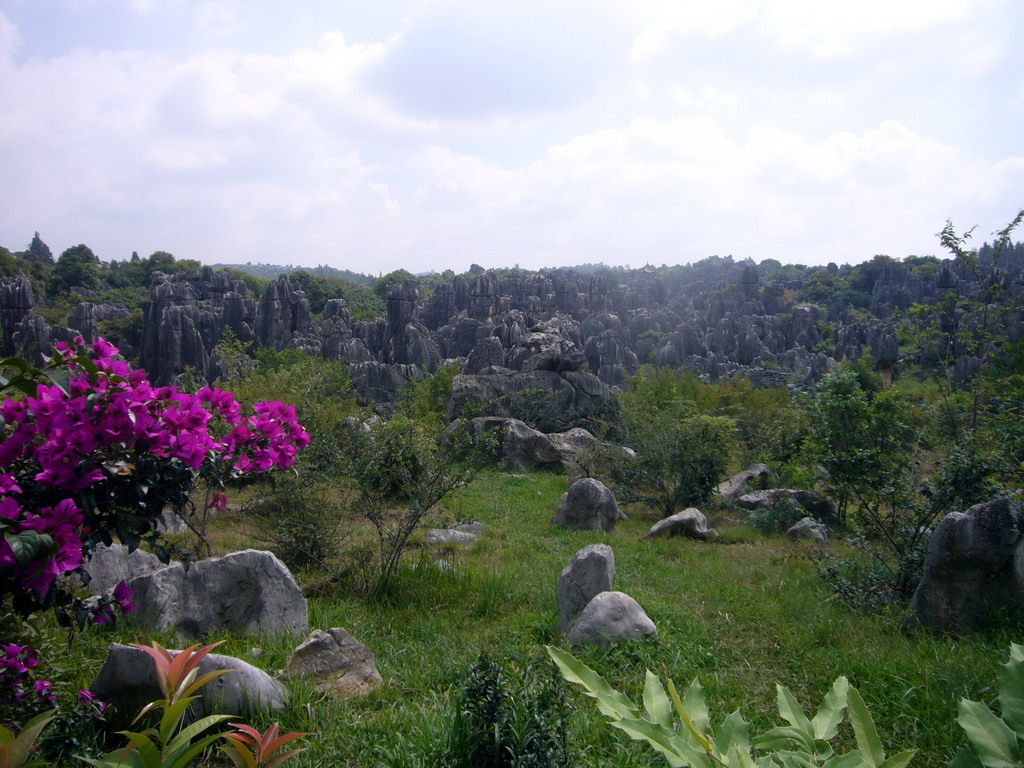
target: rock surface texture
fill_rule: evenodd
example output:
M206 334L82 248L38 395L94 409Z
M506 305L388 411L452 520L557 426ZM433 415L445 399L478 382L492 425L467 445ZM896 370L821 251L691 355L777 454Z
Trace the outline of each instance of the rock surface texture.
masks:
M257 713L284 710L288 693L284 686L261 670L237 658L216 654L209 654L198 664L199 675L222 669L233 670L204 685L199 692L200 700L192 704L191 710L193 717L215 714L228 714L248 717ZM111 703L115 708L115 717L120 724L127 725L146 704L163 697L158 682L153 659L144 651L115 643L109 646L107 660L88 689L101 700Z
M187 573L181 563L174 563L133 579L127 584L133 591L137 621L155 630L174 632L184 639L199 638L226 630L245 635L279 633L300 636L308 631L308 614L306 601L286 566L273 553L246 549L218 558L209 558L193 564Z
M766 488L772 479L772 473L767 465L759 463L751 465L748 469L735 474L718 485L717 493L727 500L731 501L751 491Z
M656 523L647 534L647 538L651 538L671 536L683 536L704 541L717 539L719 536L716 530L708 527L706 517L699 509L689 508Z
M962 628L982 626L998 616L1017 613L1024 605L1024 524L1020 502L1001 498L969 508L966 512L950 514L940 522L931 538L922 579L912 599L911 608L922 625L942 631L955 631Z
M286 674L289 679L309 678L314 684L317 692L347 698L368 693L382 684L382 679L376 667L374 654L343 628L333 628L326 630L314 630L292 653L287 661Z
M828 545L827 536L827 528L823 525L815 520L811 517L804 517L794 525L786 530L785 534L790 540L809 539L822 549L827 549Z
M613 550L605 544L595 544L583 548L576 553L569 564L560 575L557 588L557 597L560 631L566 635L575 620L591 600L600 593L612 590L615 573L615 564Z
M165 567L156 556L140 549L129 552L128 547L122 544L114 544L109 547L100 545L94 549L90 559L85 566L85 571L90 575L89 590L96 595L108 594L123 580L127 585L132 579Z
M587 605L576 619L566 637L573 646L591 645L606 648L611 645L641 639L654 635L656 631L655 625L633 598L621 592L607 591L595 596Z
M604 484L594 478L585 478L574 483L560 499L551 523L570 528L608 532L613 531L617 521L626 517L620 510L612 493Z

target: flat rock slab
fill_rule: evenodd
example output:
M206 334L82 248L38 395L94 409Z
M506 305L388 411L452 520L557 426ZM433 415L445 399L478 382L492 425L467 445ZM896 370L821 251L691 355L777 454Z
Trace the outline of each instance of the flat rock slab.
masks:
M477 536L473 533L447 528L445 529L429 529L424 532L424 541L429 544L434 545L455 545L467 547L473 546L477 540Z
M286 688L263 671L237 658L216 654L209 654L199 663L199 675L218 670L227 669L232 671L209 682L198 691L200 699L190 707L192 718L214 714L227 714L247 717L259 713L284 710L288 694ZM114 722L127 725L146 704L163 697L158 682L153 659L145 652L136 648L115 643L109 646L107 660L88 689L100 699L115 706Z
M314 630L293 652L287 662L286 675L290 680L306 678L313 682L317 692L347 698L367 694L382 684L382 679L376 668L374 654L343 628L334 628L327 630Z
M245 635L265 633L300 636L308 632L308 612L305 598L286 566L270 552L247 550L216 558L210 558L194 563L186 573L182 563L175 563L132 579L129 583L136 605L135 620L145 626L161 631L175 632L182 639L198 638L227 631Z
M649 531L646 538L652 538L674 536L682 536L703 541L719 539L719 535L715 529L708 527L705 515L699 510L695 508L688 509L659 521Z
M607 648L611 645L632 641L652 636L656 633L656 627L637 602L631 597L621 592L607 591L596 595L587 605L574 622L567 636L568 642L575 646L589 645Z

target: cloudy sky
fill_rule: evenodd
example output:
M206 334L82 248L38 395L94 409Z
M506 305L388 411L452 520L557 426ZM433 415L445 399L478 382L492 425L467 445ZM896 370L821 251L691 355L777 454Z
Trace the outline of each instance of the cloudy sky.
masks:
M939 252L935 235L948 217L984 238L1024 207L1024 3L1014 0L288 0L0 0L0 245L20 251L37 229L55 253L83 241L105 261L160 250L201 261L324 264L365 272L522 265L684 263L715 254L805 263L858 262L880 252L898 256Z

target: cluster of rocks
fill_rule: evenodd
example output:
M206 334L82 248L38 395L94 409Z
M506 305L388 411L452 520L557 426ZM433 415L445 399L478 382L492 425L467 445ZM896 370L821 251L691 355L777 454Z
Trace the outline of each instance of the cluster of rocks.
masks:
M948 289L971 295L973 277L946 263L932 282L898 264L888 264L872 290L871 307L875 317L865 322L852 319L844 306L823 309L791 302L797 284L779 278L763 283L754 263L722 260L712 270L682 278L649 269L586 276L567 270L500 277L483 271L467 281L460 277L438 284L425 300L415 280L390 286L385 296L386 316L364 322L353 321L342 298L328 301L318 321L302 291L284 275L271 282L259 301L249 296L245 283L211 271L152 275L139 349L130 349L157 384L171 383L188 365L209 381L224 372L217 346L228 329L240 341L278 350L301 349L313 355L348 361L352 383L364 402L388 402L402 385L435 370L441 362L457 361L463 368L454 385L448 416L453 419L469 405L485 402L504 403L512 416L516 399L538 390L549 393L551 413L588 414L608 407L614 388L643 362L686 367L712 379L744 371L758 386L781 386L794 377L812 383L837 360L858 358L867 347L883 366L896 363L898 348L892 316L912 304L933 302ZM3 354L24 354L39 361L52 343L79 334L92 341L101 322L128 314L124 305L85 302L73 308L67 328L50 326L33 309L31 285L22 277L0 278L0 320L3 326ZM835 324L833 357L819 353L822 321Z
M579 550L559 576L557 590L559 627L568 642L576 646L591 645L606 648L611 645L650 637L656 633L656 627L637 602L629 595L613 590L615 571L614 555L610 547L604 544L594 544Z
M248 550L197 562L186 572L180 563L161 564L153 555L119 545L98 549L87 565L90 589L97 594L108 592L123 580L132 590L136 609L132 619L145 629L175 632L183 643L228 631L245 636L285 635L299 637L309 632L307 604L288 569L272 553ZM288 695L286 681L309 680L318 693L348 697L368 693L383 683L372 652L343 629L314 630L295 648L277 679L239 658L210 653L199 664L199 675L219 670L230 670L205 685L191 709L193 717L217 713L245 716L285 708ZM89 688L97 697L114 705L116 720L127 724L145 704L162 697L153 660L143 650L114 643L109 647L106 661Z

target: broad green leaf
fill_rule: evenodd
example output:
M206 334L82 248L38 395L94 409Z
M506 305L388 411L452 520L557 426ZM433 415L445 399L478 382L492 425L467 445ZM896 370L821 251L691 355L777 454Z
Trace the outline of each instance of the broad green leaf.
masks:
M24 764L36 741L45 727L49 724L56 712L52 710L35 716L26 723L17 736L5 729L4 743L0 746L0 765L10 766L14 768L18 768Z
M809 734L813 734L811 723L804 713L802 709L791 692L785 687L780 685L776 685L777 691L777 703L780 715L782 717L793 726L805 731Z
M864 761L862 756L857 749L842 755L838 755L825 762L822 768L858 768L864 765Z
M612 726L628 734L631 738L648 742L654 749L663 754L673 768L688 766L692 768L712 768L711 762L705 754L681 738L676 734L646 720L640 719L623 719L611 723Z
M127 738L134 748L134 753L138 755L142 764L147 768L160 768L161 764L161 757L158 748L148 736L144 733L121 731L120 733Z
M177 749L184 743L190 742L194 738L204 731L212 727L229 720L234 719L233 715L211 715L200 719L182 729L174 738L167 747L170 749Z
M596 699L601 712L612 719L639 719L641 714L632 702L623 694L613 688L604 678L570 654L552 646L546 646L548 653L556 664L564 678L570 682L583 686L586 695Z
M211 734L190 745L187 745L180 750L165 756L164 762L162 768L184 768L197 756L220 737L219 734Z
M1003 720L1020 736L1024 737L1024 646L1011 644L1010 658L1002 667L999 686L999 697L1000 709Z
M66 367L60 367L43 369L42 373L53 385L58 387L65 396L70 396L70 385L71 371Z
M808 754L802 752L786 751L773 753L772 757L775 762L787 768L818 768L817 764L812 760Z
M694 678L682 699L683 704L695 728L706 733L710 726L710 714L705 702L704 690L698 679Z
M879 768L885 758L883 748L872 718L861 696L855 687L851 686L848 689L848 709L850 721L853 727L858 748L862 756L864 763L872 768Z
M755 749L762 751L779 751L799 746L804 753L811 755L814 751L814 743L809 733L793 726L781 726L772 729L755 738L753 744Z
M719 728L715 741L716 750L722 755L728 755L737 749L749 756L750 742L748 725L741 716L739 708L726 717Z
M48 555L53 547L53 540L51 536L31 529L21 531L15 534L4 532L4 538L14 556L16 564L23 565L37 561Z
M704 729L697 727L688 710L680 698L671 678L667 679L669 693L677 714L685 727L685 731L680 731L684 738L691 740L692 744L699 747L708 753L713 752L713 744L711 739ZM696 678L686 693L703 711L697 713L707 722L707 712L702 691ZM696 695L691 696L696 686Z
M906 768L918 750L914 749L903 751L889 757L883 763L881 768Z
M1001 719L995 716L985 704L964 699L959 702L957 721L964 730L982 764L991 768L1016 764L1019 756L1019 752L1016 735Z
M967 747L960 747L952 759L948 764L947 768L983 768L983 765L976 754Z
M661 682L651 671L647 669L643 698L643 702L647 716L650 721L670 730L673 728L672 704Z
M827 741L835 737L839 726L843 718L843 711L847 705L847 696L849 685L847 678L842 676L835 680L831 688L824 698L818 711L814 716L811 722L815 738Z

